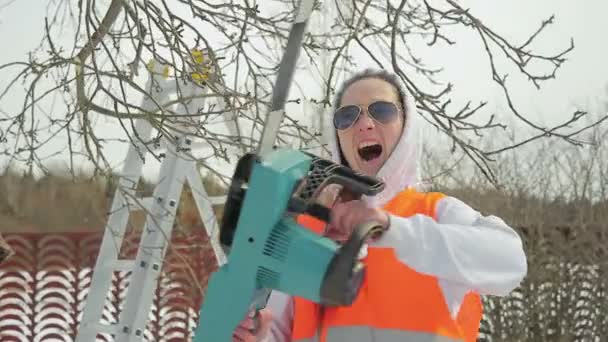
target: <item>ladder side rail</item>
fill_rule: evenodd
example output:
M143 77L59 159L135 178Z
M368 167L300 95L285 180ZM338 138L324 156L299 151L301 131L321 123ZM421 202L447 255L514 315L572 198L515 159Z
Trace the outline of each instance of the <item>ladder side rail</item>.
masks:
M119 321L120 326L114 342L134 342L143 340L155 293L167 249L170 243L176 212L183 189L184 184L187 180L186 173L188 169L194 167L195 161L184 153L191 147L192 139L188 137L193 131L193 118L188 119L180 118L180 123L172 126L181 132L176 134L176 143L171 144L166 138L166 156L161 167L159 178L159 184L155 192L152 210L147 214L146 221L129 286ZM208 93L208 88L201 88L190 83L189 87L192 92ZM195 104L202 104L204 101L197 101L184 105L186 114L190 114L193 111L188 108ZM167 122L171 121L170 117Z
M138 118L135 122L135 130L132 144L130 144L113 198L98 255L95 263L76 338L76 342L89 342L94 341L100 329L106 300L110 289L113 273L116 269L115 265L119 263L118 254L123 241L130 213L129 197L133 198L140 179L145 157L149 147L145 144L150 138L152 127L148 121ZM156 103L162 103L167 100L168 94L165 90L155 94L153 82L163 82L150 74L146 87L154 95L154 100L148 97L144 98L141 107L152 111L157 109Z

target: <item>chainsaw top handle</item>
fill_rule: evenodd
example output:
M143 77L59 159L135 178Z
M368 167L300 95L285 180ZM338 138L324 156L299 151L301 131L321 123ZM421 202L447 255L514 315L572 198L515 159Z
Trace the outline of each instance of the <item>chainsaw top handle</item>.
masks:
M289 208L292 212L299 213L305 213L323 221L327 223L330 221L330 209L316 202L317 199L326 187L334 184L342 187L341 193L353 199L360 199L362 195L372 196L381 192L384 188L385 184L379 179L362 174L344 165L338 164L326 159L304 152L312 158L311 166L306 178L302 179L293 196L289 204Z

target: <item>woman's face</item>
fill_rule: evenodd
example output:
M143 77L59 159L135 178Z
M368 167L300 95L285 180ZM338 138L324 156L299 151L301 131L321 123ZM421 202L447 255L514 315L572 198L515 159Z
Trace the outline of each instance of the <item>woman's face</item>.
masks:
M354 123L349 127L343 130L338 129L337 133L342 153L352 169L369 176L375 176L381 167L388 158L399 140L403 129L404 117L396 89L389 83L383 80L375 78L370 78L357 81L348 87L343 95L340 108L351 105L358 105L361 109L361 113ZM382 123L370 116L369 111L376 111L391 119ZM392 110L398 110L396 116L386 115L387 111ZM378 106L378 101L384 102Z

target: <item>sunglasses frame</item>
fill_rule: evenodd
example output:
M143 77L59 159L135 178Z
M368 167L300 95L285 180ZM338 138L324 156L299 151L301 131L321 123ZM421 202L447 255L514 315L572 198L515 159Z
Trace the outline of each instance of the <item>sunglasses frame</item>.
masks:
M371 103L366 106L356 104L352 104L339 107L334 113L332 118L332 122L335 129L340 131L344 131L349 129L353 127L354 125L360 118L364 108L370 118L381 125L385 125L391 122L397 118L402 112L401 108L396 104L394 102L382 100L378 100ZM370 114L369 107L378 103L386 103L390 104L394 106L396 110L394 118L390 121L386 123L379 121L374 115ZM355 107L359 109L357 115L351 124L345 128L336 128L335 118L336 114L342 109L348 107Z

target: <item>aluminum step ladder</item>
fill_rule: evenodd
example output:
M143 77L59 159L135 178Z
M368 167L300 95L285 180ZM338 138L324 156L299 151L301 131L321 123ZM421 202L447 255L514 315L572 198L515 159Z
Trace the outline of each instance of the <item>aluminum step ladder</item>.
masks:
M185 180L190 184L201 218L209 224L205 225L219 266L226 263L227 258L219 243L217 223L211 205L224 203L225 199L208 197L194 163L185 159L184 149L191 149L191 141L187 135L178 135L175 144L168 144L166 157L162 162L158 184L152 197L141 201L134 201L134 193L141 174L143 162L139 153L144 153L148 147L139 142L129 148L121 180L117 189L94 271L91 285L76 341L81 342L92 342L99 333L113 334L115 342L143 342L145 329L159 275L171 233L178 202ZM295 16L274 87L272 102L256 152L262 156L273 149L285 111L285 105L294 74L299 53L305 37L307 23L317 0L300 0L295 12ZM130 269L132 273L123 308L117 324L105 325L100 323L113 272ZM118 260L118 253L124 237L131 205L140 210L142 205L149 208L136 259L125 262ZM155 83L161 84L163 89L154 100L148 99L142 104L142 108L154 110L157 104L166 101L172 86L165 80L167 72L158 70L150 77L146 89L153 89ZM140 119L135 126L139 136L145 139L150 136L152 128L146 121Z
M142 342L163 262L172 232L177 209L185 183L189 183L194 200L211 242L218 264L225 264L225 255L217 242L218 226L212 205L224 203L225 197L208 197L195 163L190 154L193 144L191 136L192 127L183 122L173 126L181 132L170 139L162 139L159 147L158 139L151 139L153 128L149 122L143 119L136 119L135 133L128 151L109 215L76 338L76 342L93 342L99 334L110 334L115 342ZM175 80L169 79L167 67L151 61L147 66L150 73L146 88L154 97L144 99L141 107L150 111L158 110L157 104L166 103L175 89ZM101 320L113 277L114 271L131 271L126 296L116 324L102 324ZM158 181L152 196L147 198L136 198L136 189L142 174L145 156L160 147L165 147L164 157L160 165ZM146 218L135 260L118 260L119 254L126 232L130 213L139 210L146 210ZM189 85L190 92L207 92L208 87L202 88L195 85Z

